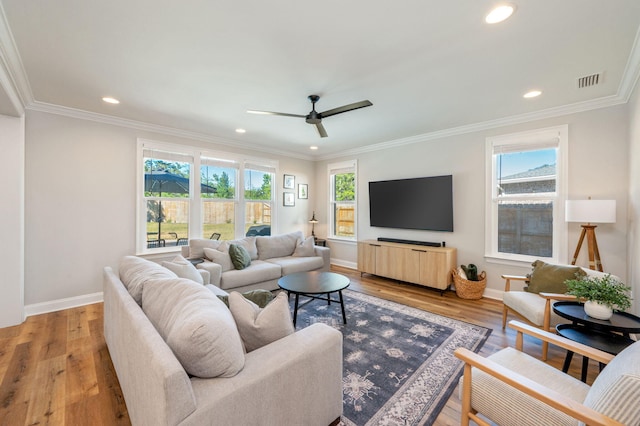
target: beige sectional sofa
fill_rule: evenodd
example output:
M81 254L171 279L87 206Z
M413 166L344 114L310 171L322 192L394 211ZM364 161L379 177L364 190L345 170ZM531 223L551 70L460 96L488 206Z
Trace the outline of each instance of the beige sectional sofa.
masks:
M278 290L277 280L283 276L292 273L317 270L330 271L330 249L326 247L314 246L312 237L305 239L300 231L286 234L269 236L246 237L238 240L224 241L201 239L191 239L188 246L182 246L182 254L185 258L196 259L204 259L203 263L198 264L196 268L208 271L210 275L209 283L228 291L237 291L242 292L257 289ZM246 268L239 270L234 268L228 259L228 252L230 244L240 245L246 249L251 258L251 264Z
M328 425L342 415L342 336L340 332L323 324L315 324L285 336L245 354L231 311L213 294L226 294L222 289L183 278L155 263L128 255L120 265L119 276L109 266L104 269L104 336L126 403L132 425Z

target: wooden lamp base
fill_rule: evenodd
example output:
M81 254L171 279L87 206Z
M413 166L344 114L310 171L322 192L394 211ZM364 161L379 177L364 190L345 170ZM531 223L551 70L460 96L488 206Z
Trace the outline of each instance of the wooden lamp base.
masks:
M589 269L596 270L603 272L603 269L599 252L595 232L596 225L586 224L588 225L582 225L582 230L577 247L574 254L571 264L575 265L583 242L586 234L587 240L589 264Z

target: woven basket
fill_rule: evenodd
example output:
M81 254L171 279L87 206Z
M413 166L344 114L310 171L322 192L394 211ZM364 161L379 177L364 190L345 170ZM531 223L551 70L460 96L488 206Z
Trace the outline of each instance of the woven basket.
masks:
M457 296L463 299L481 299L486 285L486 274L484 270L478 275L479 281L470 281L459 276L456 269L452 269L452 273L453 279Z

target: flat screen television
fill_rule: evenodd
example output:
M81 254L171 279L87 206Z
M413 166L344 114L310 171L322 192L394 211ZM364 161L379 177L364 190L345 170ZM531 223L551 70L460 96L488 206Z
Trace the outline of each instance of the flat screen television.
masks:
M453 232L453 204L452 175L369 182L370 225L374 227L381 227Z

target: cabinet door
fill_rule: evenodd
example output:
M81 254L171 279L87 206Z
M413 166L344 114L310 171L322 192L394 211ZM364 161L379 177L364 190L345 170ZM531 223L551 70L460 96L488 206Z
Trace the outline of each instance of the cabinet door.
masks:
M374 274L376 273L376 249L378 246L366 243L358 243L358 269L360 272Z
M432 287L440 289L446 289L449 284L450 266L448 253L427 251L420 253L420 283Z
M407 282L418 284L422 284L421 277L420 279L421 271L420 265L421 259L421 255L426 251L419 249L412 248L403 250L405 252L402 259L403 266L404 276L403 280Z
M404 257L403 257L405 250L401 248L386 246L383 245L378 247L376 253L376 270L375 274L393 279L404 280Z

